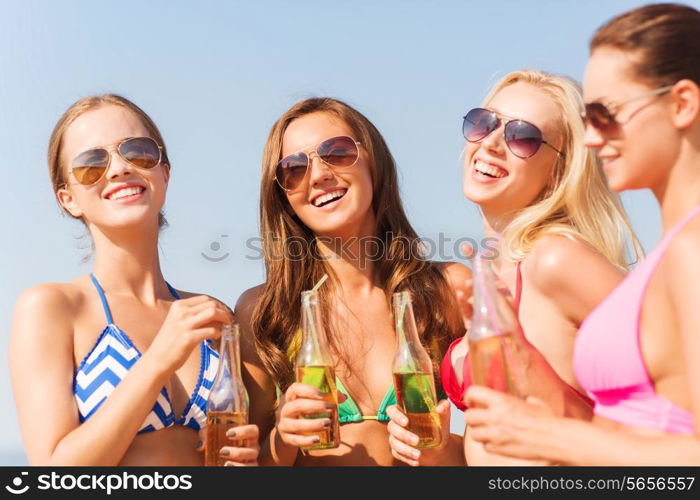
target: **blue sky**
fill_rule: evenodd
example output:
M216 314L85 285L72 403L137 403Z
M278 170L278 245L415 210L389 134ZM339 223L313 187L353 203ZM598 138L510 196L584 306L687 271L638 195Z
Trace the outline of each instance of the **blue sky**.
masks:
M166 278L178 288L209 293L232 305L242 291L263 281L263 267L249 239L257 236L257 199L260 157L266 135L275 119L297 100L313 95L331 95L352 104L372 120L383 134L398 162L403 199L410 219L421 236L435 238L480 237L478 213L461 195L461 116L480 102L490 85L509 71L529 66L581 78L587 55L587 43L594 29L615 14L648 3L634 0L531 0L453 1L439 0L333 1L105 1L0 0L0 169L6 187L0 201L2 240L0 266L0 353L5 360L13 305L20 291L36 282L67 281L91 268L80 262L89 244L80 225L60 214L51 191L45 159L48 137L58 117L73 101L92 93L117 92L133 100L154 118L165 138L173 168L166 210L171 226L161 234L162 262ZM0 465L25 462L5 362L0 373L0 428ZM647 192L626 193L622 198L645 248L649 249L661 232L655 203ZM463 425L458 417L452 428Z

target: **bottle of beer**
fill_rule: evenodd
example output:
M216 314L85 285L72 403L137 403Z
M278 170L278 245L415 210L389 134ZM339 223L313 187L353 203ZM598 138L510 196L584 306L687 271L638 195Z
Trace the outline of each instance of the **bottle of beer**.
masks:
M408 430L419 437L417 448L429 448L439 445L441 441L440 418L436 411L436 395L432 361L420 341L413 312L410 291L393 293L393 304L397 344L393 364L393 376L398 408L408 417Z
M240 365L240 331L238 323L223 326L220 342L219 364L216 375L211 387L206 407L207 413L206 441L205 446L205 466L223 466L227 458L220 457L220 451L223 446L244 446L244 442L233 442L226 437L226 431L232 427L248 424L249 412L249 398L241 376Z
M340 445L340 434L338 416L338 399L335 376L334 363L327 346L326 338L319 307L317 291L304 291L301 296L302 304L302 343L296 359L295 366L296 381L313 386L325 393L324 401L334 407L325 412L303 417L316 419L321 418L330 419L331 425L322 431L306 433L309 436L315 435L319 437L319 442L307 447L302 447L302 450L314 450L336 448Z
M514 341L514 332L521 326L511 305L506 297L497 287L496 277L490 261L478 254L473 261L473 289L474 297L472 322L468 332L469 356L473 383L511 394L520 397L519 374L520 365L518 361L517 347Z

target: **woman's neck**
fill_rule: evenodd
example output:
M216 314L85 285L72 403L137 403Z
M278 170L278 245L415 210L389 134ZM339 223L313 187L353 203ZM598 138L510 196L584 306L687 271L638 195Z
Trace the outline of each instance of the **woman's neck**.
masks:
M677 225L687 213L700 203L700 137L697 138L698 144L684 143L681 149L678 159L667 175L658 186L652 187L652 191L660 205L662 216L664 231Z
M341 292L346 295L354 295L368 293L376 286L375 271L375 263L385 256L386 250L383 245L383 239L376 237L376 224L373 218L361 225L358 230L332 236L328 235L317 236L317 244L319 253L332 269L338 278Z
M516 215L511 212L507 213L499 213L487 211L482 209L482 218L484 233L484 237L493 237L500 238L500 236Z
M103 287L107 287L113 292L135 296L145 304L155 305L157 299L171 296L160 268L158 249L158 228L145 228L137 232L113 230L109 231L103 231L91 225L90 230L93 239L95 250L95 260L92 272L97 276Z

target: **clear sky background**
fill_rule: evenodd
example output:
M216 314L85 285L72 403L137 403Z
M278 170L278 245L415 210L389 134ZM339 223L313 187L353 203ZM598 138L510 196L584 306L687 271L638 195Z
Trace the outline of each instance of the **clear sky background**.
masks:
M490 85L509 71L529 66L581 78L591 34L602 22L623 11L649 2L632 0L523 0L249 1L111 1L0 0L0 172L5 187L0 198L0 354L3 360L0 381L0 465L25 463L7 368L7 343L15 298L25 288L36 283L66 281L90 270L90 263L80 264L89 243L80 224L60 214L52 193L45 159L49 135L57 119L70 104L87 94L115 92L132 99L152 116L164 135L173 169L165 214L172 225L161 234L162 262L166 278L178 288L209 293L232 305L243 291L264 279L256 238L260 154L273 121L300 98L325 94L344 100L364 113L382 132L398 162L403 199L410 219L420 235L429 238L481 237L478 211L461 194L461 116L482 99ZM660 221L654 200L647 192L627 193L622 197L645 248L649 249L660 235ZM458 431L464 423L456 411L452 429ZM438 260L453 259L449 244Z

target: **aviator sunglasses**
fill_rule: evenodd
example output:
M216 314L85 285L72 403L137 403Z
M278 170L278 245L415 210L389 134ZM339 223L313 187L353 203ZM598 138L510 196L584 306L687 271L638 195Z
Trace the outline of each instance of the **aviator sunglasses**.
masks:
M582 116L585 124L589 124L602 133L612 133L617 131L618 127L628 122L642 109L647 106L644 105L633 112L624 122L617 120L616 116L619 112L621 107L626 104L646 97L655 96L660 96L670 91L674 85L669 85L664 87L658 88L618 103L604 104L600 102L593 102L585 104L585 110Z
M162 146L158 145L155 140L149 137L135 137L125 139L118 143L116 147L117 152L123 160L136 167L146 169L152 169L160 163L162 156ZM81 153L74 158L71 164L71 171L80 184L87 186L97 183L105 174L111 163L111 154L105 147L91 149Z
M519 158L526 159L536 154L542 144L545 144L564 157L562 152L543 139L542 131L536 126L526 121L517 119L512 119L504 123L504 139L507 146L512 153ZM500 127L502 120L494 111L482 108L474 108L465 115L462 128L463 135L467 141L474 143L482 140Z
M275 178L280 187L286 191L292 190L298 187L305 177L311 163L311 157L314 153L326 164L331 167L349 167L354 165L359 157L359 142L348 136L337 136L325 140L319 143L315 150L306 153L302 151L294 153L283 158L277 165L275 173Z

